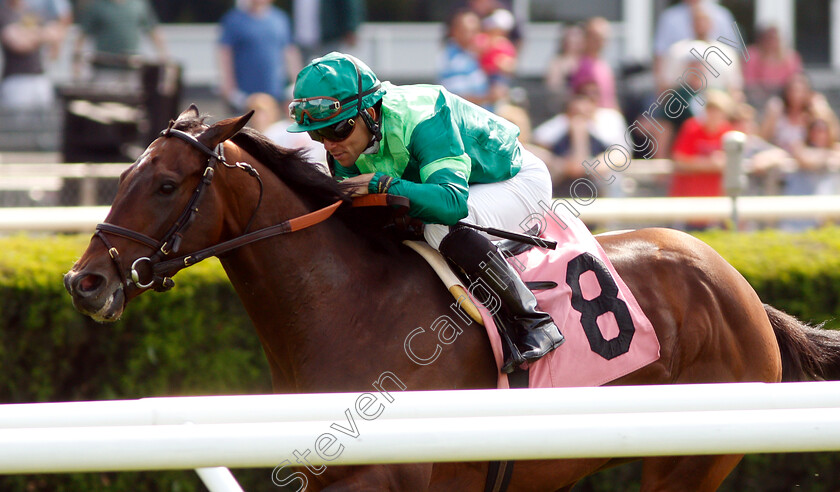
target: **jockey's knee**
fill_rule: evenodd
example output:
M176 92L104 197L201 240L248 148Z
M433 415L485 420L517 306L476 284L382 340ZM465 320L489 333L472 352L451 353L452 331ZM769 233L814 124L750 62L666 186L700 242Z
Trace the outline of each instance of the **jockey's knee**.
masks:
M442 224L426 224L424 228L424 237L427 243L436 250L439 250L440 241L450 232L450 227Z

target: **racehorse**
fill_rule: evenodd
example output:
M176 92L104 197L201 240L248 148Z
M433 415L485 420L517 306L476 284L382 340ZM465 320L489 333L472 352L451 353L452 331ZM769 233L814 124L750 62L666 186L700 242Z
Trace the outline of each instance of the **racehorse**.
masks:
M120 177L119 189L105 222L99 225L87 249L63 280L77 310L99 321L116 321L131 299L152 288L165 291L175 271L216 254L257 331L270 367L275 392L327 392L366 391L377 381L391 391L403 390L495 388L498 373L484 329L468 325L433 363L420 366L405 355L405 338L416 327L430 327L437 317L451 312L453 299L421 257L372 226L365 210L346 206L348 199L334 180L307 161L302 151L279 148L245 125L249 115L207 125L193 105L175 120ZM680 231L652 228L598 237L599 242L651 321L661 345L660 359L609 384L621 385L789 381L837 378L840 373L840 334L802 323L762 302L744 278L708 245ZM330 467L318 476L308 472L310 486L331 490L427 490L478 491L484 488L488 462ZM714 491L740 460L740 455L643 457L642 490ZM508 490L568 490L583 477L625 460L598 458L516 462ZM440 349L439 334L428 331L412 340L413 352L428 355Z

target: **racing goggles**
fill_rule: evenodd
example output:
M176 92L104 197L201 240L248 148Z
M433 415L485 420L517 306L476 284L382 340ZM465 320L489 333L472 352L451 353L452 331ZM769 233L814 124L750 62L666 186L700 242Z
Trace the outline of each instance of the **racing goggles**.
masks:
M305 124L304 116L308 117L309 121L316 122L328 120L342 112L349 103L355 102L358 110L362 109L361 102L364 97L375 92L380 89L381 85L377 83L375 86L368 90L341 100L328 96L320 96L298 99L294 99L289 105L289 112L290 118L299 124ZM359 83L361 86L361 75L359 75Z
M316 141L323 143L324 140L328 140L334 142L339 142L348 138L355 128L355 118L349 118L332 125L315 130L308 131L311 138Z
M289 106L289 110L290 118L300 124L304 124L304 115L308 116L309 120L314 122L328 120L341 112L344 105L355 100L359 97L356 96L340 101L334 98L326 96L313 97L293 100Z

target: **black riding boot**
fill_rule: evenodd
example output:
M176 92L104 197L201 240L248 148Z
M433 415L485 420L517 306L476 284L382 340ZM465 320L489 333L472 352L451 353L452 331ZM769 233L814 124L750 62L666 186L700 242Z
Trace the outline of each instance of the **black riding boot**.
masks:
M460 268L471 282L481 281L497 295L502 305L493 318L510 353L506 355L502 372L509 373L524 362L537 360L550 352L564 342L564 338L550 316L550 315L537 309L537 300L521 279L513 267L507 262L493 243L479 232L466 227L458 227L445 236L440 244L439 251L450 261ZM480 289L469 289L474 295L480 293ZM487 299L477 299L486 305Z

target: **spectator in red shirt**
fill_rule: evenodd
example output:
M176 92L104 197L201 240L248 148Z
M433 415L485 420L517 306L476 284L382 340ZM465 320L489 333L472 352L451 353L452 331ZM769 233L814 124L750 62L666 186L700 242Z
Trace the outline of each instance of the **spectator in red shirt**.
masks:
M482 21L483 32L475 36L475 43L479 51L479 62L482 69L487 75L490 85L490 96L492 101L497 104L508 97L509 90L515 70L517 61L517 49L507 36L510 31L514 26L515 20L512 13L504 9L498 9Z
M722 149L721 137L732 128L729 119L729 112L733 105L732 99L724 91L708 90L706 96L705 115L690 118L683 123L676 137L673 148L674 173L671 184L669 195L686 197L691 196L722 196L722 175L725 165L725 155Z

